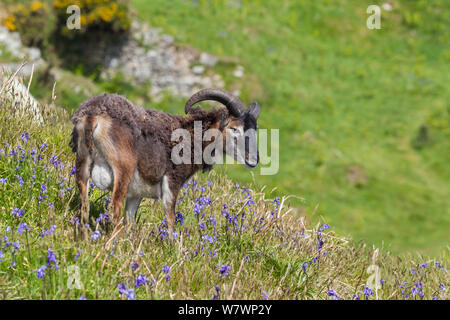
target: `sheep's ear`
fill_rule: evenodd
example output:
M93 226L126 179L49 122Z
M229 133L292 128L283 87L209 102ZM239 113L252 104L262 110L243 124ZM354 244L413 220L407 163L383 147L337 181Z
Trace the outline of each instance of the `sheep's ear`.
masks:
M225 130L224 129L228 124L230 120L229 117L228 113L222 113L219 120L219 130L221 131Z
M260 113L261 108L257 102L253 102L249 107L248 109L248 113L255 117L257 119Z

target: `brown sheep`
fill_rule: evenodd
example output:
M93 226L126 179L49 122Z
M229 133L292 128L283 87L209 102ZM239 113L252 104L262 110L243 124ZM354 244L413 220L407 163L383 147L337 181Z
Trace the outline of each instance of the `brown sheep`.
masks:
M199 169L208 170L212 167L212 163L194 161L194 147L191 143L191 162L175 164L171 155L173 147L181 141L172 141L172 133L178 129L185 129L193 139L198 139L194 134L195 123L201 122L202 134L210 129L217 129L224 141L223 150L240 162L251 168L257 167L259 156L256 146L257 119L260 111L259 105L255 102L246 111L238 98L225 91L217 89L206 89L198 92L189 99L185 107L186 117L138 107L123 97L115 94L105 94L93 97L85 101L74 114L72 120L74 126L71 142L72 151L76 154L76 182L81 194L81 220L83 226L88 223L89 214L88 181L90 177L101 190L112 190L112 221L117 226L122 225L122 202L126 199L125 209L129 221L133 221L142 198L161 199L165 210L170 233L174 233L175 216L174 212L177 195L183 184ZM226 109L203 110L191 107L197 103L205 100L215 100L225 105ZM217 140L216 136L209 141L200 140L202 151L210 144ZM237 143L244 140L244 144Z

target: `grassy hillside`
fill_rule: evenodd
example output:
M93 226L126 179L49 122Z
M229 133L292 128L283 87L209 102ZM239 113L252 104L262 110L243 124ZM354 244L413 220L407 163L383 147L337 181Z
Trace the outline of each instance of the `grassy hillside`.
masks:
M79 232L79 202L73 175L73 156L68 147L71 126L68 113L59 107L42 106L43 120L39 125L32 121L33 116L19 107L28 105L22 99L20 103L12 102L10 92L0 90L0 135L2 144L0 151L0 299L281 299L448 299L448 252L436 259L413 254L402 258L338 237L327 223L313 227L290 215L286 198L267 199L261 192L238 185L222 175L214 173L196 176L183 187L177 207L177 242L169 241L167 227L159 202L145 200L139 209L137 225L119 235L108 250L104 247L111 235L111 227L106 209L110 198L93 187L90 192L92 218L89 224L89 241L82 241Z
M262 106L261 127L280 129L280 172L275 176L254 176L258 184L276 188L279 195L287 193L303 197L305 202L294 202L302 208L296 212L316 221L315 217L322 216L341 232L380 246L384 244L394 251L417 250L435 255L450 243L450 134L450 105L449 69L450 63L449 33L450 27L450 5L448 1L390 1L393 11L382 10L381 30L366 29L366 8L381 1L281 1L131 0L139 18L174 35L176 40L223 57L234 57L245 67L242 98L246 101L257 99ZM252 181L252 175L241 167L228 167L227 174L241 181ZM226 80L230 89L237 80L231 78Z

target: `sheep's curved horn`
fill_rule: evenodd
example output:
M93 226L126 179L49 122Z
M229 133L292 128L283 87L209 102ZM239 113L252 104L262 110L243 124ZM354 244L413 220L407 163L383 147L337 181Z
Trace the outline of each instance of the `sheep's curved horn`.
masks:
M228 92L220 89L203 89L193 95L187 102L185 106L185 113L188 114L191 110L193 105L201 101L210 100L216 101L222 103L229 111L233 116L238 117L242 115L246 111L242 103L239 98Z

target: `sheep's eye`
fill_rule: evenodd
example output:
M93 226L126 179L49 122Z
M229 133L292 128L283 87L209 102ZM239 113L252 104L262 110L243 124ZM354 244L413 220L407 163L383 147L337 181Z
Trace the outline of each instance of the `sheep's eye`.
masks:
M233 132L234 133L239 133L239 130L237 128L231 127L231 129Z

